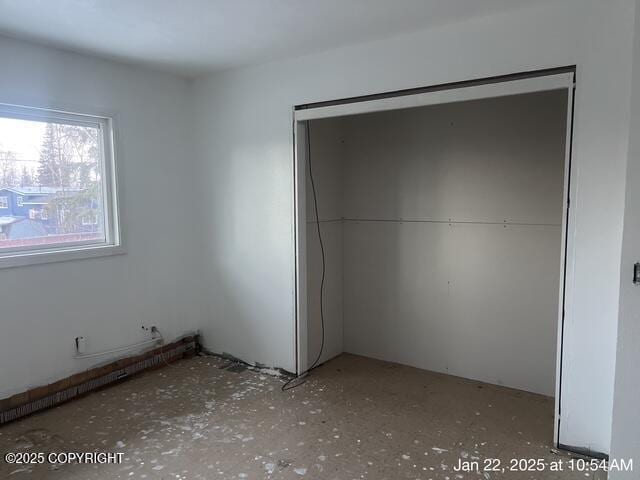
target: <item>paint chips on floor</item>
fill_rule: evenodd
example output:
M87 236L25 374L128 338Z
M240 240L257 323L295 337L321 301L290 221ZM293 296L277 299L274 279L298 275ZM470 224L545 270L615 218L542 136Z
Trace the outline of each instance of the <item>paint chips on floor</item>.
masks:
M585 479L584 473L572 472L461 473L453 471L458 462L496 458L506 462L512 458L539 458L551 461L562 456L551 449L553 402L549 398L345 354L316 370L302 386L285 393L279 391L284 379L251 369L233 372L220 369L224 361L214 357L199 357L178 362L173 367L143 374L123 383L0 428L0 452L32 452L89 451L124 452L121 464L42 464L14 465L0 462L0 478L59 479L69 480L154 479L200 480L217 479L389 479L454 480L466 478L495 479Z

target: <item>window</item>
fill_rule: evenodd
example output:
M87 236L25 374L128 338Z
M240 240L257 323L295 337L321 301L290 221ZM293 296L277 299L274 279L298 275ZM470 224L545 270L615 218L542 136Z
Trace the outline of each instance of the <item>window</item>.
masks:
M0 196L0 208L9 210L0 214L9 217L10 223L0 241L0 267L121 253L123 249L116 200L116 182L113 149L112 120L106 117L0 104L0 191L5 190L16 194L16 206L29 205L28 218L22 210L14 211L9 208L8 196Z

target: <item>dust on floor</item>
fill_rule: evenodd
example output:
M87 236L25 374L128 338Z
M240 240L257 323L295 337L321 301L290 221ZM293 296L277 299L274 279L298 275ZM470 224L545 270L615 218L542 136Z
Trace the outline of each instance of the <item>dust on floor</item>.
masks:
M6 452L53 452L111 452L123 454L121 464L53 464L11 465L0 459L0 478L19 479L240 479L391 479L451 480L460 479L599 479L607 476L586 472L550 472L550 465L569 457L552 451L553 401L549 398L352 355L345 354L317 369L304 385L288 392L281 392L282 379L251 370L236 372L221 369L228 363L214 357L197 357L136 377L118 385L0 428L0 451L3 458ZM501 468L510 466L511 459L541 459L546 471L485 471L486 459L499 459ZM479 469L471 472L453 471L462 462L479 462Z

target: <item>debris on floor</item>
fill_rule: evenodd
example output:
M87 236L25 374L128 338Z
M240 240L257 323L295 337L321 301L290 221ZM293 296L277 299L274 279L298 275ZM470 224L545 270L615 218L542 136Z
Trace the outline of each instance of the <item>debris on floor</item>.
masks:
M305 384L288 392L281 392L282 379L251 368L230 368L229 361L214 357L198 357L178 362L173 367L146 373L125 382L0 428L0 453L107 452L123 454L121 464L60 463L0 464L0 478L19 479L196 479L392 479L453 480L467 478L494 479L586 479L584 472L519 472L506 474L490 472L457 472L453 469L462 461L500 460L503 464L514 458L538 458L549 462L564 455L552 452L553 402L550 398L347 354L342 355L313 372Z

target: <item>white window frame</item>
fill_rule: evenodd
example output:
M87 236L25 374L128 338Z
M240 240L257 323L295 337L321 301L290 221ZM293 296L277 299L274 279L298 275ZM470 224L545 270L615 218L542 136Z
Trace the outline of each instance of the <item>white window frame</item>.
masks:
M16 202L18 207L22 207L23 205L23 196L19 195L17 195L16 198Z
M9 207L9 201L8 196L0 196L0 209L8 209Z
M61 110L5 104L0 103L0 117L83 126L98 128L100 134L100 167L102 183L102 194L104 239L70 242L41 246L0 248L0 268L55 262L112 255L125 253L117 192L117 173L115 155L113 115L105 115L99 112L77 113Z

